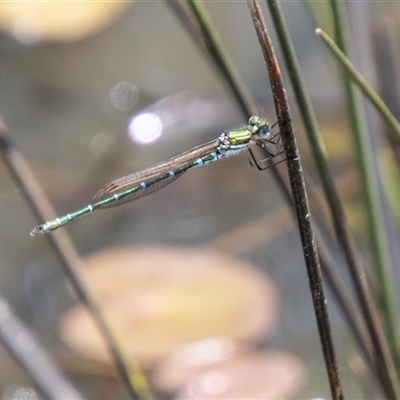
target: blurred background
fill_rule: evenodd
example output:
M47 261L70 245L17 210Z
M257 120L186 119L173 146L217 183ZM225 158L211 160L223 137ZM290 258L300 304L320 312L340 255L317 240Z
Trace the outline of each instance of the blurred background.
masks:
M311 301L298 231L269 171L260 172L250 166L246 152L202 168L193 169L159 192L130 204L93 213L65 227L81 256L88 260L82 274L121 338L127 356L141 361L160 398L265 398L265 392L276 398L330 397ZM110 180L143 169L217 137L222 131L244 125L237 107L213 66L204 59L165 2L122 2L60 3L0 3L0 113L17 148L23 153L60 216L88 204L96 191ZM0 291L20 318L34 331L71 381L88 398L127 398L93 327L68 286L58 260L44 236L29 237L30 230L41 221L36 221L2 163L0 167ZM366 247L362 219L357 212L358 180L354 170L341 86L335 82L337 72L314 32L317 25L305 3L288 2L283 7L307 85L320 122L334 168L361 249ZM250 92L260 107L259 114L275 121L266 71L245 2L209 2L205 4ZM353 373L358 354L333 301L329 303L345 394L350 398L361 397L360 381ZM32 381L4 350L0 348L0 392L5 399L18 398L18 388L32 388ZM396 2L364 2L363 6L367 33L381 15L396 18L400 9ZM307 157L308 148L299 118L294 121L305 167L311 178L315 175ZM212 356L202 361L186 356L179 363L176 359L182 349ZM329 22L325 3L315 3L313 7L322 24ZM263 371L259 381L247 379L242 371ZM289 389L268 392L275 383ZM244 388L233 388L238 373ZM215 365L227 375L215 375ZM33 399L43 395L32 390Z

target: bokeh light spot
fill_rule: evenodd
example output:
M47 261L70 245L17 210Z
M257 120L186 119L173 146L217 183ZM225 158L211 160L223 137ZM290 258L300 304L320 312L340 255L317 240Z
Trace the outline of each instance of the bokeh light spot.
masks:
M138 90L136 86L131 82L127 82L123 81L115 85L111 90L109 95L111 103L117 110L122 111L127 111L131 109L136 105L138 98Z
M161 120L156 114L148 112L144 112L137 115L132 118L128 126L128 133L131 139L135 142L141 144L147 144L151 143L155 141L162 135L163 125Z

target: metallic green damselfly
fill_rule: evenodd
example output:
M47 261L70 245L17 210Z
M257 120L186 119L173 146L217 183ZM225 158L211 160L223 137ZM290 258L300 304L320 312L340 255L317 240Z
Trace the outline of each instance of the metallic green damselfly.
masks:
M248 148L251 158L250 162L260 169L264 169L249 146L253 144L262 150L265 156L261 163L267 162L266 167L270 165L270 161L273 157L283 153L279 133L273 136L271 132L271 128L267 121L257 116L252 116L245 127L223 133L216 139L196 147L166 161L138 172L117 179L105 185L93 198L91 203L85 207L35 227L31 232L32 236L39 233L45 233L55 230L76 219L97 209L113 207L142 198L164 187L179 177L190 168L208 164L224 157L238 153L242 150Z

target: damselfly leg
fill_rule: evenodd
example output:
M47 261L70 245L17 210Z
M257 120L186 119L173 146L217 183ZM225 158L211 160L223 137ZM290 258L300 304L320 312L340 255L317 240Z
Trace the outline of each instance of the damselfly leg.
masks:
M284 153L284 151L280 132L278 132L270 138L266 139L258 138L254 140L255 146L248 146L249 154L249 161L252 166L256 166L258 170L265 170L286 160L286 157L278 157ZM270 128L272 129L277 123L276 123Z

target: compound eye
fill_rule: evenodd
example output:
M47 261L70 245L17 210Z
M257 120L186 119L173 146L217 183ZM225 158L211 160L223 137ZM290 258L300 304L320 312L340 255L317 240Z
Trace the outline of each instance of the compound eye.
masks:
M264 126L259 127L258 134L262 139L268 139L271 135L271 129L269 125L268 124L262 125Z

